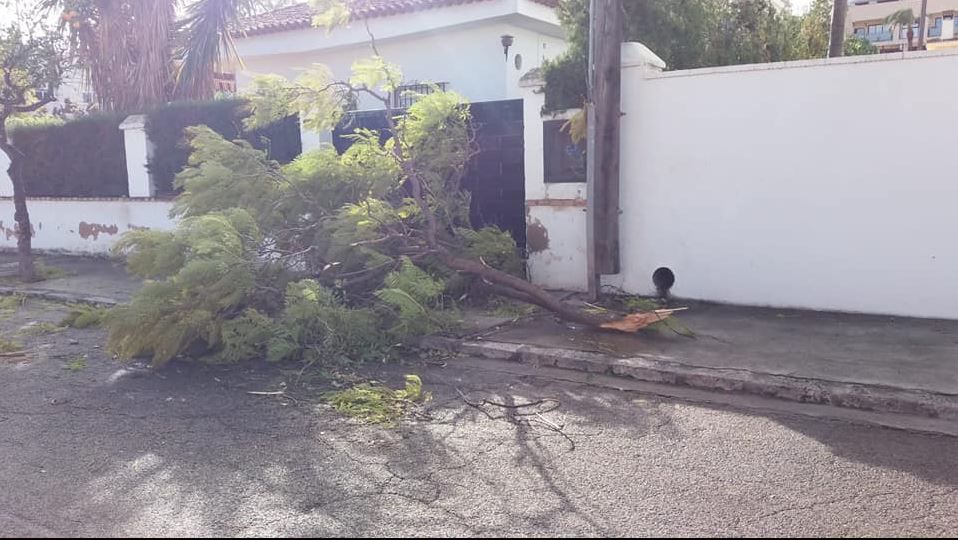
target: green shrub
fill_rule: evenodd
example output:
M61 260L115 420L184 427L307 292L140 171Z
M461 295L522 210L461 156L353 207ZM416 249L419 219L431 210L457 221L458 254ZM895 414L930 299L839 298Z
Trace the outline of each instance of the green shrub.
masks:
M246 139L253 147L266 151L269 159L284 163L291 161L302 152L298 119L294 116L287 117L262 128L248 132L244 132L243 121L250 114L245 99L225 99L203 102L176 102L156 108L147 115L147 135L156 148L148 165L159 194L175 194L174 178L186 167L190 151L184 132L188 126L204 125L228 140Z
M113 113L89 115L63 123L51 122L24 122L14 127L11 134L13 142L24 155L23 166L23 175L28 197L128 197L128 188L124 136L119 127L126 115Z

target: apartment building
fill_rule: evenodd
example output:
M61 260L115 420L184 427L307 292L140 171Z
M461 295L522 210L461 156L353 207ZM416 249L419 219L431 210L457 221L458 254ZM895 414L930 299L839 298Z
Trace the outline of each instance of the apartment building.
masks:
M916 17L912 26L913 38L912 48L917 48L919 41L919 19L923 0L849 0L846 24L846 34L853 34L866 38L883 52L897 52L907 49L907 27L899 27L885 24L885 19L890 15L902 9L911 9ZM958 0L925 0L927 4L927 20L925 26L925 43L927 48L931 50L958 46L958 27L955 23L955 19L958 14Z

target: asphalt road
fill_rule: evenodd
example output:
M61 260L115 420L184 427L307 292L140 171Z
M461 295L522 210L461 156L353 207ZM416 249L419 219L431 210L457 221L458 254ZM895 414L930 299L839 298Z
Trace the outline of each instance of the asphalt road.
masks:
M101 351L102 331L69 331L24 339L34 352L28 361L0 357L0 536L211 536L215 535L378 536L738 535L755 536L952 536L958 529L958 439L787 416L766 416L723 408L713 408L534 377L515 377L461 366L451 359L444 368L411 358L405 366L387 366L376 372L395 383L405 373L420 373L434 398L421 412L392 429L360 425L319 404L318 391L279 369L208 368L178 363L157 372L125 369ZM556 410L509 418L507 408L485 405L480 410L463 402L459 389L471 400L521 403L554 396L561 403ZM29 320L58 320L58 308L31 302L2 324L7 335ZM293 400L247 393L278 389L285 380ZM87 355L85 369L65 369L82 355Z

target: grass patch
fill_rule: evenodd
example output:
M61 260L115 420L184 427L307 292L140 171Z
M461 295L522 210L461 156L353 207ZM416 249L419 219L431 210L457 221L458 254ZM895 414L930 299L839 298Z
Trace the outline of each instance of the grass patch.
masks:
M20 334L33 336L46 335L62 331L64 328L48 322L39 322L41 323L31 324L24 327L19 331Z
M73 372L78 372L84 370L87 366L87 360L86 356L78 356L67 362L63 369Z
M0 337L0 354L18 352L23 350L23 345L18 342L11 340L6 338Z
M71 307L70 311L60 323L60 327L67 327L81 329L101 326L109 313L109 309L97 307L81 305L76 305Z
M35 273L37 281L42 281L60 278L70 275L66 270L58 267L47 265L42 259L35 262Z
M0 296L0 313L12 314L27 301L25 295L15 294L10 295Z
M492 302L490 313L495 316L509 318L517 318L529 316L536 312L539 308L535 305L499 298L495 298Z
M427 392L423 392L421 379L416 375L405 375L405 389L392 389L384 385L373 383L365 383L356 385L348 389L326 394L326 401L338 411L367 423L380 424L390 426L403 416L410 407L429 400L432 396Z

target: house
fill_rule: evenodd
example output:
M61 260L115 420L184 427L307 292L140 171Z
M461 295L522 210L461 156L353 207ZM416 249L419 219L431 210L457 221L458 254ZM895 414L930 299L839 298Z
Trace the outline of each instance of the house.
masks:
M846 20L846 33L866 38L883 52L898 52L906 49L907 41L907 28L894 28L884 22L889 15L904 9L911 9L917 18L912 26L914 38L913 47L917 47L922 0L850 0ZM958 0L927 0L927 16L925 42L928 49L938 49L958 46L958 28L955 24L955 17L958 13Z
M461 94L472 101L505 100L519 97L518 82L521 75L562 53L567 46L555 10L558 0L348 0L352 17L350 24L330 31L312 26L313 10L307 3L296 4L242 20L234 34L237 50L244 63L236 72L236 85L240 91L258 74L277 74L293 78L302 70L318 63L327 66L337 79L348 79L354 61L373 55L369 35L375 36L376 47L385 59L401 68L406 88L391 96L397 108L408 104L409 94L405 89L424 90L422 83L432 83ZM358 102L358 109L382 108L381 104L367 97Z

